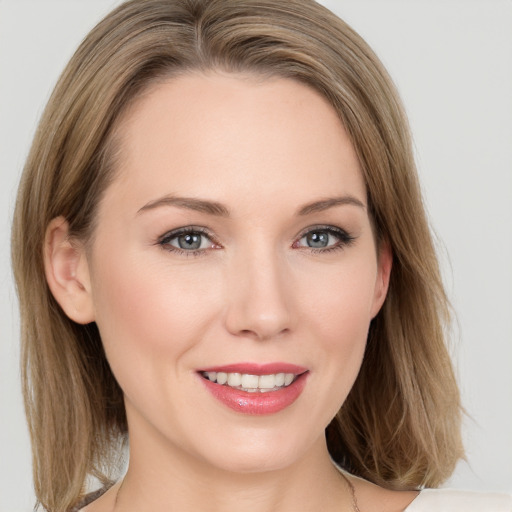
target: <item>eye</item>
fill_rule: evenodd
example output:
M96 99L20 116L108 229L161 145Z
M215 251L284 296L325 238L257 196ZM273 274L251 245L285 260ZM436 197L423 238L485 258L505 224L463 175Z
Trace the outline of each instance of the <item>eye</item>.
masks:
M182 228L170 232L161 237L158 243L166 250L173 251L191 253L196 253L215 248L219 246L214 243L208 234L201 228Z
M343 248L351 244L355 239L345 231L339 228L332 226L327 226L325 227L319 227L311 228L300 237L298 241L293 244L293 248L309 248L322 251L330 250L339 248Z
M333 245L337 241L335 237L330 233L326 231L311 231L301 239L308 247L317 248L324 248Z

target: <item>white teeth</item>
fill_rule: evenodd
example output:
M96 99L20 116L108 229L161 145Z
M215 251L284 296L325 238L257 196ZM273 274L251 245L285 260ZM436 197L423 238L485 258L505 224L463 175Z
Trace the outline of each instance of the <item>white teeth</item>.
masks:
M251 389L258 388L258 384L259 380L258 376L254 375L247 374L243 374L241 380L241 387L246 389L253 388Z
M240 373L229 373L228 376L228 380L227 382L230 387L236 387L241 386L242 381L242 377Z
M294 380L296 375L292 373L284 373L260 375L218 372L203 372L203 376L212 382L215 382L221 385L226 385L249 392L263 392L274 391L283 387L289 386Z
M275 387L275 379L276 381L275 375L271 374L269 375L262 375L259 377L259 381L258 386L260 389L271 389Z
M212 380L214 383L216 379L216 381L219 384L226 384L228 380L228 374L223 372L218 372L215 379L209 379ZM214 374L217 372L211 372L210 373Z

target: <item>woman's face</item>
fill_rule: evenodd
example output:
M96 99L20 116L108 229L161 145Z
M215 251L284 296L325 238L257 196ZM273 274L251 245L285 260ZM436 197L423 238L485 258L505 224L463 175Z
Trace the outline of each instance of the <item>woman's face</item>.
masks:
M88 260L91 295L95 316L112 370L124 392L133 454L142 452L139 442L225 469L245 472L285 467L323 441L323 432L350 391L362 362L369 324L384 300L391 261L387 250L377 251L367 207L366 190L354 150L332 107L315 91L293 80L211 73L185 75L154 86L125 115L120 126L120 157L114 182L109 186L99 207L97 228Z

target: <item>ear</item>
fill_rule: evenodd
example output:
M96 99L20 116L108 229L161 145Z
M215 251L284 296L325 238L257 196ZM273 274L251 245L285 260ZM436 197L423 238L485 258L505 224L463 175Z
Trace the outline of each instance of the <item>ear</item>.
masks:
M375 285L374 296L371 313L371 317L374 318L380 310L386 297L389 285L393 257L389 242L386 240L381 242L378 248L378 268L376 281Z
M86 324L95 320L91 291L89 270L84 247L70 240L69 235L69 225L63 216L51 220L46 232L44 251L44 261L46 278L50 289L54 297L70 319L81 324Z

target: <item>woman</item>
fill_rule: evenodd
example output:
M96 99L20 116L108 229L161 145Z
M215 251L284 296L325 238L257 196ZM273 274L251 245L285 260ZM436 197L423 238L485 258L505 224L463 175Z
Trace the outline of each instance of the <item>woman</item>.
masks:
M406 120L390 80L372 51L351 29L325 9L309 1L155 1L128 1L93 29L68 65L45 111L21 183L13 231L13 258L22 311L25 396L34 450L36 494L44 509L58 511L86 505L86 511L226 509L235 505L244 510L419 510L451 497L417 489L440 485L461 456L459 396L442 336L447 307L415 173ZM127 475L111 487L124 441L130 445ZM90 475L99 478L107 492L83 498ZM485 509L506 510L506 498L485 496ZM459 510L469 510L465 501L459 501Z

